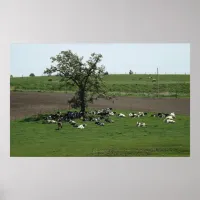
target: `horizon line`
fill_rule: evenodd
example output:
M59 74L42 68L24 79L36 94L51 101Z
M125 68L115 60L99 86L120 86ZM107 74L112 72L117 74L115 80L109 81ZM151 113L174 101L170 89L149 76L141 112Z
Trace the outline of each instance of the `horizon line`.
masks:
M123 73L111 73L107 72L110 74L104 76L115 75L156 75L158 74L156 73L132 73L134 74L125 73L121 74ZM159 73L158 75L190 75L190 73L176 73L178 74L174 73ZM18 77L30 77L29 75L21 76L13 76L15 75L10 74L10 76L13 75L12 76L17 78ZM35 77L47 77L50 75L35 75ZM55 75L51 75L51 77L57 76Z

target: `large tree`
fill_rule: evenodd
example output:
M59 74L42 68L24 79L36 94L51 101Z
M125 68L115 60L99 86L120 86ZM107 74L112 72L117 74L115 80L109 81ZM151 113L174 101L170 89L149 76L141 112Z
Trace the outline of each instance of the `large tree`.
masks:
M95 96L101 94L106 95L106 88L103 79L105 71L105 67L102 65L98 66L102 59L102 55L100 54L92 53L88 60L85 62L83 62L83 57L79 57L76 53L74 53L70 50L66 51L62 51L54 57L50 58L52 62L52 66L44 71L44 74L53 74L55 73L61 77L60 81L67 86L72 85L70 86L75 86L76 90L75 96L71 99L71 103L73 102L75 106L81 108L81 110L84 114L89 102L93 103L94 98L98 98Z

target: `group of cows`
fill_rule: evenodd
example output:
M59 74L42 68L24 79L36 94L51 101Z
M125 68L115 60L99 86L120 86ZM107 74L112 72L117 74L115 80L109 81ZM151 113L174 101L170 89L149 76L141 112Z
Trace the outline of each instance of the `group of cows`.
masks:
M83 129L87 126L86 124L82 124L78 125L75 120L80 119L84 122L88 121L93 122L97 125L102 126L104 126L106 122L107 123L114 123L114 121L109 117L112 116L116 116L121 118L126 117L126 115L122 113L118 113L114 112L112 108L107 108L105 109L97 110L86 112L85 113L76 111L69 111L66 113L56 112L58 113L50 115L45 118L45 119L48 124L57 124L58 126L58 130L63 127L63 122L67 122L76 128ZM165 113L159 113L149 115L152 117L164 118L163 122L170 123L175 123L174 119L176 118L175 114L174 112L169 114ZM128 117L135 118L140 118L148 115L148 113L146 112L139 112L135 113L129 113ZM138 122L137 121L136 126L141 127L146 127L146 123L142 122Z

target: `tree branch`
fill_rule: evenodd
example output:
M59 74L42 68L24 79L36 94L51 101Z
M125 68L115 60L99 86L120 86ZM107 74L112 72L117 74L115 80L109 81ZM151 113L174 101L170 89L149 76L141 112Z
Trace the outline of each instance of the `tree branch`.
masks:
M85 89L85 87L87 83L87 81L92 72L94 65L95 67L98 62L99 62L99 58L98 57L95 63L93 63L93 64L89 70L85 80L84 83L83 89L84 87Z

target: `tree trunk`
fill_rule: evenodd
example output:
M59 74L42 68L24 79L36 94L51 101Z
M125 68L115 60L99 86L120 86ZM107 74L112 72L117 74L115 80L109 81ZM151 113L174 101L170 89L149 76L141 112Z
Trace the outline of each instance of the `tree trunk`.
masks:
M80 98L81 104L81 112L83 112L84 117L85 115L85 110L86 106L85 99L85 89L84 91L83 89L79 91Z
M81 113L82 111L85 116L85 103L83 101L81 104Z

